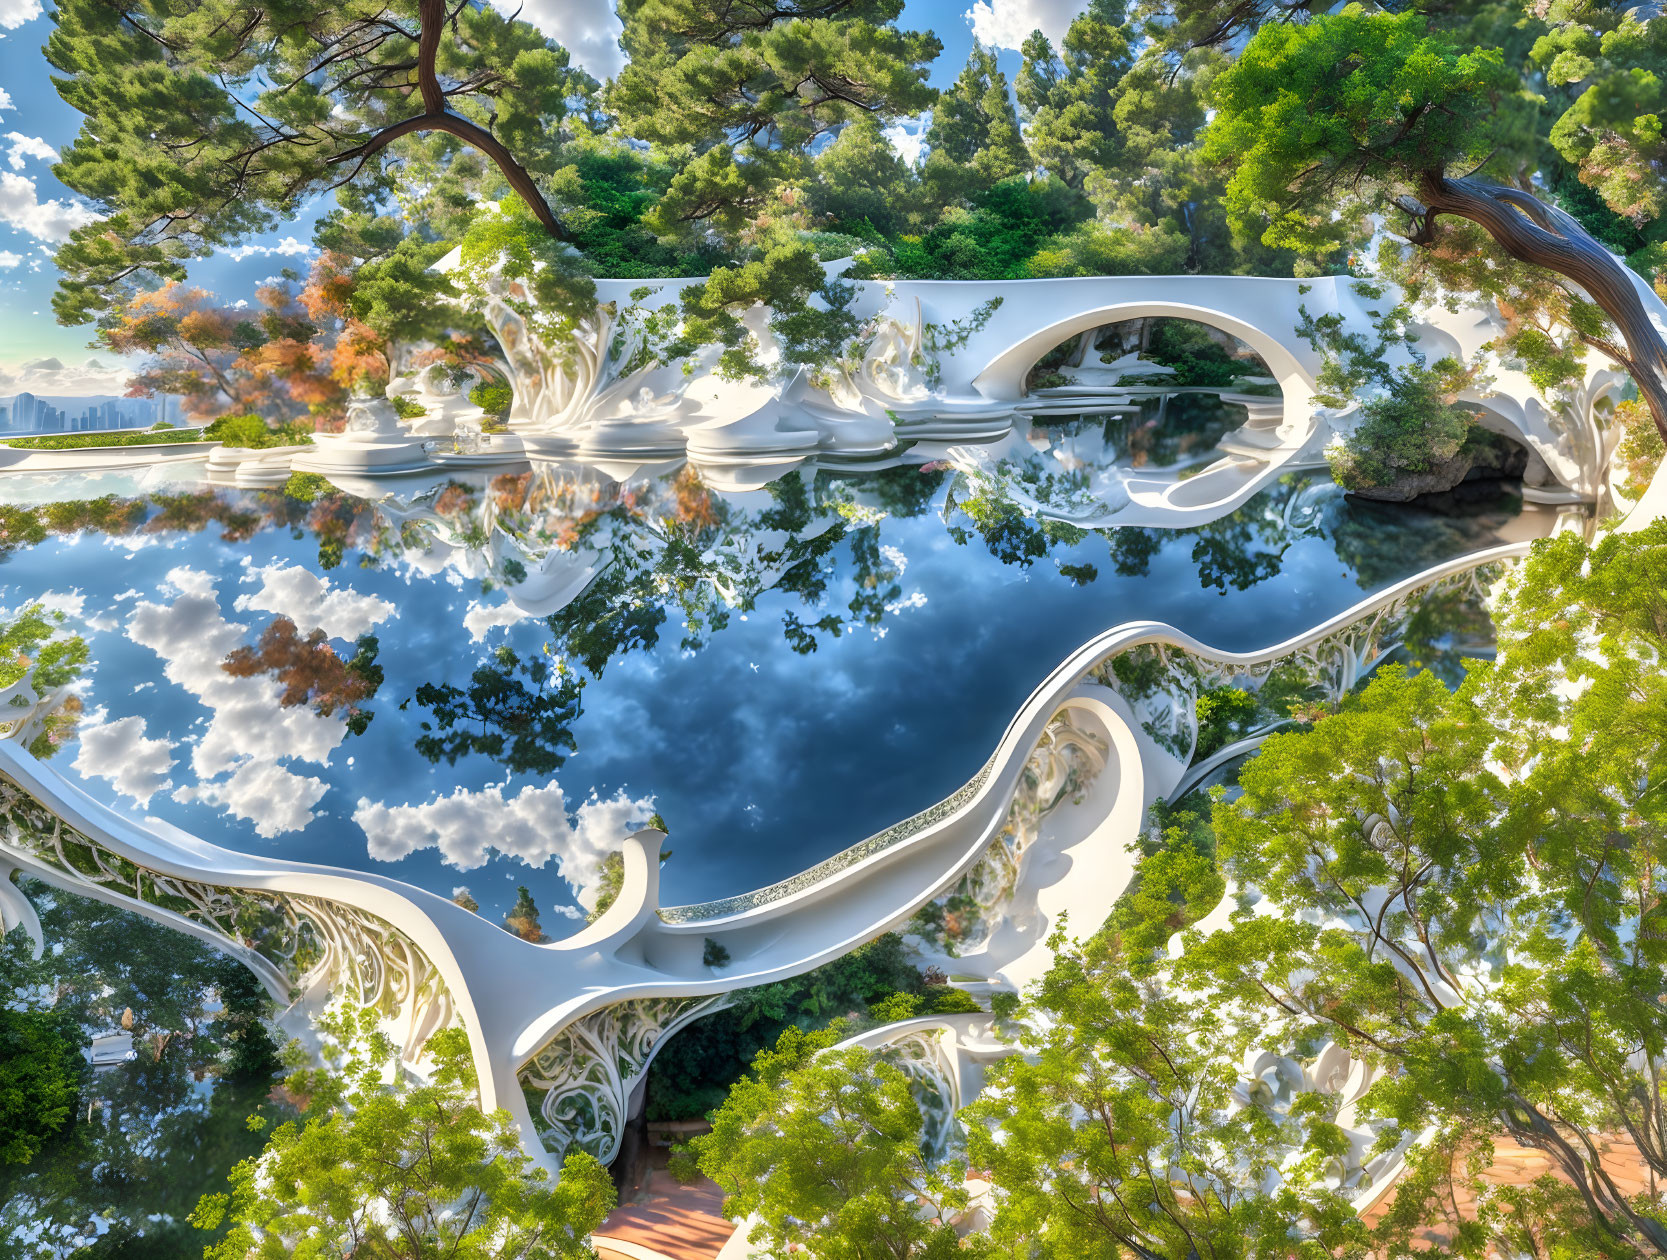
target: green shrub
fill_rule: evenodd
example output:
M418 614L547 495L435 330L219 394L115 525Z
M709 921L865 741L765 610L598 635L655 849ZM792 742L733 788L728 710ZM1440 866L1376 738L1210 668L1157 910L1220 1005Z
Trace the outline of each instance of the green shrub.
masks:
M272 428L259 414L229 415L220 417L203 430L203 437L221 442L226 447L240 449L269 449L283 446L312 444L311 430L299 422L289 422Z
M408 395L394 395L390 400L397 415L402 418L407 419L419 418L427 414L427 410Z
M1194 755L1195 760L1206 757L1244 734L1257 715L1258 705L1255 696L1241 688L1217 687L1203 690L1196 699L1198 734Z
M469 401L491 416L501 419L507 416L513 402L513 389L508 383L499 381L482 381L472 388L468 395Z
M1395 378L1390 393L1371 399L1363 405L1361 423L1341 445L1327 452L1334 479L1347 490L1356 491L1387 485L1404 475L1423 473L1457 455L1470 433L1473 420L1471 413L1446 401L1441 384L1451 376L1445 360L1432 368L1411 368Z
M287 497L303 503L312 503L323 495L331 492L334 487L323 475L311 472L292 471L284 487L284 492Z
M48 435L34 437L5 439L4 445L17 449L55 450L135 446L188 442L202 440L198 431L174 429L162 432L134 431Z

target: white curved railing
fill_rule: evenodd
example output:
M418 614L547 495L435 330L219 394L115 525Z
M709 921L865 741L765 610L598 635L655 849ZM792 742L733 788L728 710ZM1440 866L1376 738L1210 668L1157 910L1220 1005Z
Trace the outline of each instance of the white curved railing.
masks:
M1251 676L1299 653L1335 673L1343 689L1375 660L1394 615L1431 588L1525 553L1528 544L1511 544L1452 560L1381 591L1308 632L1256 652L1219 651L1160 622L1127 623L1093 638L1050 672L1014 717L985 767L953 796L788 880L737 898L658 913L658 833L631 837L625 847L626 882L619 899L597 923L564 941L528 944L443 899L386 877L229 852L159 820L131 818L99 803L12 744L0 743L0 772L57 817L135 870L132 897L150 876L226 893L249 892L317 905L319 917L341 907L343 953L376 953L378 965L404 976L424 968L446 987L455 1014L469 1029L486 1107L506 1106L530 1134L538 1127L517 1080L540 1062L539 1087L573 1103L558 1129L585 1141L585 1114L609 1116L599 1135L616 1139L630 1097L662 1035L723 993L800 974L903 922L971 870L999 832L1020 776L1050 720L1096 668L1125 651L1148 646L1193 660L1225 676ZM6 836L0 854L39 869L47 860ZM707 938L725 948L731 962L714 967L703 962ZM170 911L135 899L134 908L180 924ZM589 1063L615 1057L619 1070L594 1074ZM388 926L380 936L364 927L364 915ZM550 1048L563 1037L566 1050L552 1059ZM59 877L83 878L74 868Z
M1239 667L1248 672L1321 647L1364 622L1379 623L1425 592L1452 579L1498 563L1516 561L1528 553L1531 543L1510 543L1451 560L1391 586L1308 631L1265 649L1239 653L1218 650L1162 622L1124 623L1089 641L1069 656L1042 681L1013 718L992 756L964 786L942 801L788 879L751 892L706 903L660 908L657 915L669 926L707 926L828 888L845 873L989 802L989 793L983 791L998 764L1011 762L1015 748L1040 720L1052 715L1072 689L1097 666L1122 651L1150 644L1175 649L1216 666ZM1358 676L1377 663L1375 659L1355 668Z

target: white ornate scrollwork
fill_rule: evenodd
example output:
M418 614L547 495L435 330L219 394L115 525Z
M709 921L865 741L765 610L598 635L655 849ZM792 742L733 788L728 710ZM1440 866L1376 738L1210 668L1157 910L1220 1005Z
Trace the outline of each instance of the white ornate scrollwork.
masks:
M1246 662L1198 654L1173 644L1145 643L1107 657L1090 672L1090 678L1121 693L1130 704L1147 735L1178 758L1191 762L1197 739L1196 701L1199 693L1213 688L1236 687L1260 697L1271 678L1280 677L1290 695L1306 697L1312 703L1334 707L1401 645L1416 615L1444 599L1481 604L1504 568L1499 563L1466 568L1407 589L1354 621L1282 655ZM1260 712L1257 725L1264 729L1287 717L1288 713Z
M702 997L633 999L610 1005L570 1023L545 1042L519 1070L518 1077L542 1143L556 1157L577 1146L607 1164L615 1157L628 1116L631 1094L645 1074L655 1054L674 1031L729 1004L729 994Z
M957 1115L963 1104L958 1070L945 1045L946 1027L929 1027L908 1032L886 1043L881 1056L896 1065L910 1080L911 1090L922 1116L922 1149L928 1159L935 1162L944 1159L959 1142Z
M165 911L204 928L241 951L253 951L275 967L298 992L321 980L350 1001L379 1010L408 1060L416 1060L428 1035L451 1022L454 1012L451 994L431 961L398 928L363 910L306 896L231 887L171 876L139 865L67 825L17 786L0 778L0 847L38 859L68 883L119 895L141 912Z
M1076 724L1077 710L1065 706L1052 717L1021 772L1004 824L975 866L951 890L932 904L938 909L927 913L940 944L952 944L957 951L978 945L998 926L1017 881L1023 855L1038 837L1042 820L1067 799L1078 800L1106 765L1109 751L1105 737Z
M514 383L514 401L508 422L513 429L544 433L576 433L601 420L617 416L638 420L666 419L678 413L689 376L681 371L669 375L645 349L642 331L620 317L615 303L599 304L591 316L580 320L564 346L548 346L509 299L525 302L525 294L498 282L487 286L479 308L504 352Z

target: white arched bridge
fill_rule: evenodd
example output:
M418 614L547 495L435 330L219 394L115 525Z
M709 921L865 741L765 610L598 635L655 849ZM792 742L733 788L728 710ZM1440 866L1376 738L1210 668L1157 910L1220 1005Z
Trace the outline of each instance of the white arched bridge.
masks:
M922 907L954 890L971 889L987 913L989 931L957 952L954 979L976 989L1021 987L1048 966L1046 938L1061 914L1087 925L1115 899L1131 874L1127 849L1152 798L1171 794L1197 757L1193 698L1205 687L1233 685L1255 693L1272 674L1319 701L1339 699L1396 644L1410 614L1430 593L1477 585L1527 549L1516 543L1452 561L1379 593L1301 637L1251 653L1222 653L1157 622L1125 624L1095 637L1053 670L1018 711L986 763L953 796L780 884L698 907L659 905L658 831L625 839L623 891L599 920L565 940L531 944L441 897L379 875L231 852L155 818L106 808L11 742L0 743L0 861L75 891L141 911L243 958L289 1010L289 1026L303 1032L308 1013L331 996L374 1006L413 1062L431 1031L458 1022L471 1038L484 1107L506 1107L552 1163L574 1142L610 1159L652 1053L675 1028L723 1004L726 993L803 973L909 921ZM0 908L8 927L30 918L11 888ZM1113 663L1133 653L1150 666L1120 674Z

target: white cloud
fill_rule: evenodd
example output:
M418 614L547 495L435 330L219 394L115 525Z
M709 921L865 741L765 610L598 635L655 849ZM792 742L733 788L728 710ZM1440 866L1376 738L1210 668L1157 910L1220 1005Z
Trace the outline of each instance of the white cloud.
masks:
M918 166L923 158L925 147L925 137L932 119L932 112L928 110L916 117L899 121L883 129L882 133L889 142L896 153L910 166Z
M301 256L313 253L313 247L300 241L295 236L287 236L275 245L246 245L222 249L221 253L238 262L252 256L270 257L275 255L286 256Z
M568 50L573 62L601 81L616 76L624 65L625 57L618 41L623 28L612 3L574 4L567 0L492 0L494 7L505 13L517 13L548 38L555 40Z
M67 240L72 230L99 219L93 211L77 202L54 199L39 202L35 182L29 178L9 172L0 172L0 221L26 233L38 240L57 243Z
M41 0L0 0L0 28L14 29L39 16L42 12ZM0 109L9 106L0 104Z
M252 821L259 836L271 838L304 828L315 818L312 808L327 790L328 783L315 777L299 775L271 761L249 761L239 766L228 778L179 789L172 796L180 802L198 802L221 807L234 816Z
M13 131L6 133L6 138L10 143L7 149L7 156L10 166L15 170L23 169L26 159L31 157L50 162L57 162L58 153L42 139Z
M560 785L553 783L543 787L527 786L507 799L500 784L476 792L462 787L422 805L389 805L360 798L353 816L366 835L369 855L381 861L397 861L420 849L438 849L446 863L465 871L483 865L495 850L538 868L554 857L560 875L575 889L582 904L593 905L597 869L605 856L619 848L622 840L652 813L654 798L631 799L622 791L607 800L591 798L579 806L570 820Z
M1024 40L1035 30L1040 29L1057 49L1071 22L1084 9L1084 0L980 0L962 15L968 21L976 38L987 47L1019 50Z
M0 270L8 270L13 269L20 265L23 260L21 256L10 251L0 250Z
M226 621L220 613L212 578L202 571L180 567L170 570L166 580L176 593L171 603L137 602L126 622L128 638L163 658L165 678L199 700L213 715L192 751L191 764L199 783L175 790L174 799L220 805L236 816L254 821L259 835L270 837L305 826L327 785L323 780L294 773L278 763L288 760L326 764L347 733L343 715L321 717L306 706L281 707L277 699L282 686L269 675L234 677L221 667L228 653L243 643L249 627Z
M491 606L484 605L478 601L472 601L462 622L470 633L473 641L480 642L494 628L513 625L527 618L529 614L515 604L508 602Z
M16 108L9 94L5 88L0 87L0 111ZM4 4L6 0L0 0L0 5Z
M396 606L385 600L346 589L333 588L327 578L320 578L301 566L274 564L247 572L244 581L261 581L260 590L238 596L234 606L240 611L257 610L288 616L304 635L317 627L330 637L351 642L394 614Z
M101 778L111 782L117 791L144 806L155 793L172 786L167 772L176 764L170 740L146 738L146 719L132 715L112 722L105 720L105 710L94 711L78 728L79 752L73 768L83 776Z
M26 391L45 397L81 397L97 395L118 396L125 394L128 381L136 370L135 364L118 359L113 363L90 358L81 363L67 366L57 359L33 359L14 366L0 365L0 396ZM4 258L0 255L0 266L5 266Z
M49 612L57 612L69 619L78 620L83 617L86 603L86 596L77 588L67 593L49 591L30 602L42 604Z

